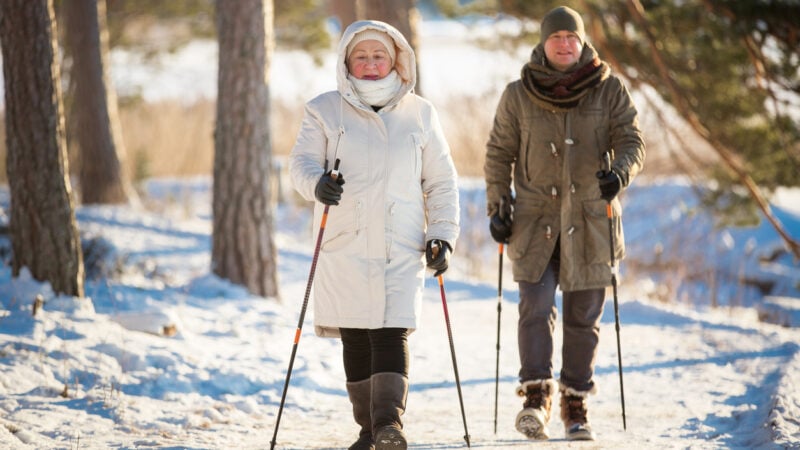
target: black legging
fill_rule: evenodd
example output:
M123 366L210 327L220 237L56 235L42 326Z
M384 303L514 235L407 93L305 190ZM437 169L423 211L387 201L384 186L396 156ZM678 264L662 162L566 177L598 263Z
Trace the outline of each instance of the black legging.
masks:
M367 379L373 374L384 372L393 372L408 376L409 356L407 340L409 329L403 328L361 329L347 328L340 328L341 337L343 345L343 360L346 377L348 382L355 382Z

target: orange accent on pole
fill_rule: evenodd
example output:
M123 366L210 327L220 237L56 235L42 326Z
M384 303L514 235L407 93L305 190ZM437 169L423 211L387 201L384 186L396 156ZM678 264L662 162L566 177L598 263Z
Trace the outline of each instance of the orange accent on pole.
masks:
M270 450L274 450L276 443L277 435L289 385L295 358L299 343L300 336L311 292L316 267L320 252L322 240L324 232L330 205L325 205L321 221L321 225L318 233L309 273L308 281L296 331L292 352L290 358L276 421L273 436L271 441ZM341 160L336 159L332 175L335 179L338 175L338 168ZM324 166L327 170L327 159Z
M606 204L607 216L609 219L613 218L612 208L610 202Z

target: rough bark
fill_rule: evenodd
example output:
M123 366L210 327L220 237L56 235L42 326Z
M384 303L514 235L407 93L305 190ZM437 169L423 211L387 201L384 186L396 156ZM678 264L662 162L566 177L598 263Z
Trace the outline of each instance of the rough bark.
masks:
M357 20L356 9L356 0L331 0L329 5L331 14L337 17L340 21L342 30Z
M66 41L72 60L70 75L75 88L70 110L71 131L79 148L79 189L81 201L86 204L102 204L127 203L132 192L124 175L123 165L125 150L120 129L115 92L107 74L108 34L105 24L106 0L69 0L64 3L65 33Z
M52 0L3 0L0 4L0 43L2 47L6 110L7 171L11 197L10 232L13 252L12 267L13 276L17 277L26 266L36 280L49 282L55 293L77 296L84 296L84 278L82 256L67 166L58 64L55 25Z
M269 89L267 78L273 43L273 5L271 0L218 0L216 5L219 46L218 90L215 135L212 264L214 273L235 283L243 285L251 292L263 296L278 297L276 261L277 256L273 238L273 224L271 198L271 148L269 122Z

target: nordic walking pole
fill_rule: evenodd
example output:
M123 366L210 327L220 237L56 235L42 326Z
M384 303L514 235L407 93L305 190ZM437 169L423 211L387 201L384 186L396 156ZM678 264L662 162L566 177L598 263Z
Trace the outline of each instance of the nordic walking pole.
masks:
M503 261L504 243L499 243L498 249L499 261L498 269L497 320L496 362L495 394L494 427L494 433L497 434L498 401L499 389L499 370L500 348L501 319L502 303L502 287ZM500 200L499 211L503 211L505 208L506 197L502 196Z
M443 280L443 276L440 274L437 278L440 289L444 314L451 354L454 370L457 389L465 432L464 438L468 448L471 448L470 443L470 437L468 432L463 400L454 346L451 329L447 305ZM434 259L442 245L437 241L433 243L432 250L434 257Z
M606 208L609 228L610 246L611 277L613 293L617 347L620 388L623 428L626 431L626 422L623 377L623 372L620 337L620 325L618 299L617 284L617 273L618 269L616 263L614 250L615 246L613 227L613 213L611 200L607 200ZM605 169L607 172L611 171L611 161L609 153L607 151L603 156L605 164Z
M494 433L497 434L498 401L499 387L499 370L500 348L501 317L502 305L502 287L503 261L504 243L499 243L498 248L499 261L498 272L497 317L497 332L496 355L496 365L494 417Z
M309 300L315 272L327 219L330 205L326 204L324 208L314 252L304 298L295 335L288 368L282 394L279 410L277 415L275 428L271 443L270 449L274 450L276 443L276 439L289 385L294 362L301 334L303 324ZM337 177L340 160L336 159L331 175L335 180Z

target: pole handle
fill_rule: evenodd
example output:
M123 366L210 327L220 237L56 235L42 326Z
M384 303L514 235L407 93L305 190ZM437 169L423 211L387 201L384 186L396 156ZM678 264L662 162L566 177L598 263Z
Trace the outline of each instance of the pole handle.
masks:
M438 256L439 252L441 251L442 245L439 239L433 239L431 243L431 254L434 259Z

